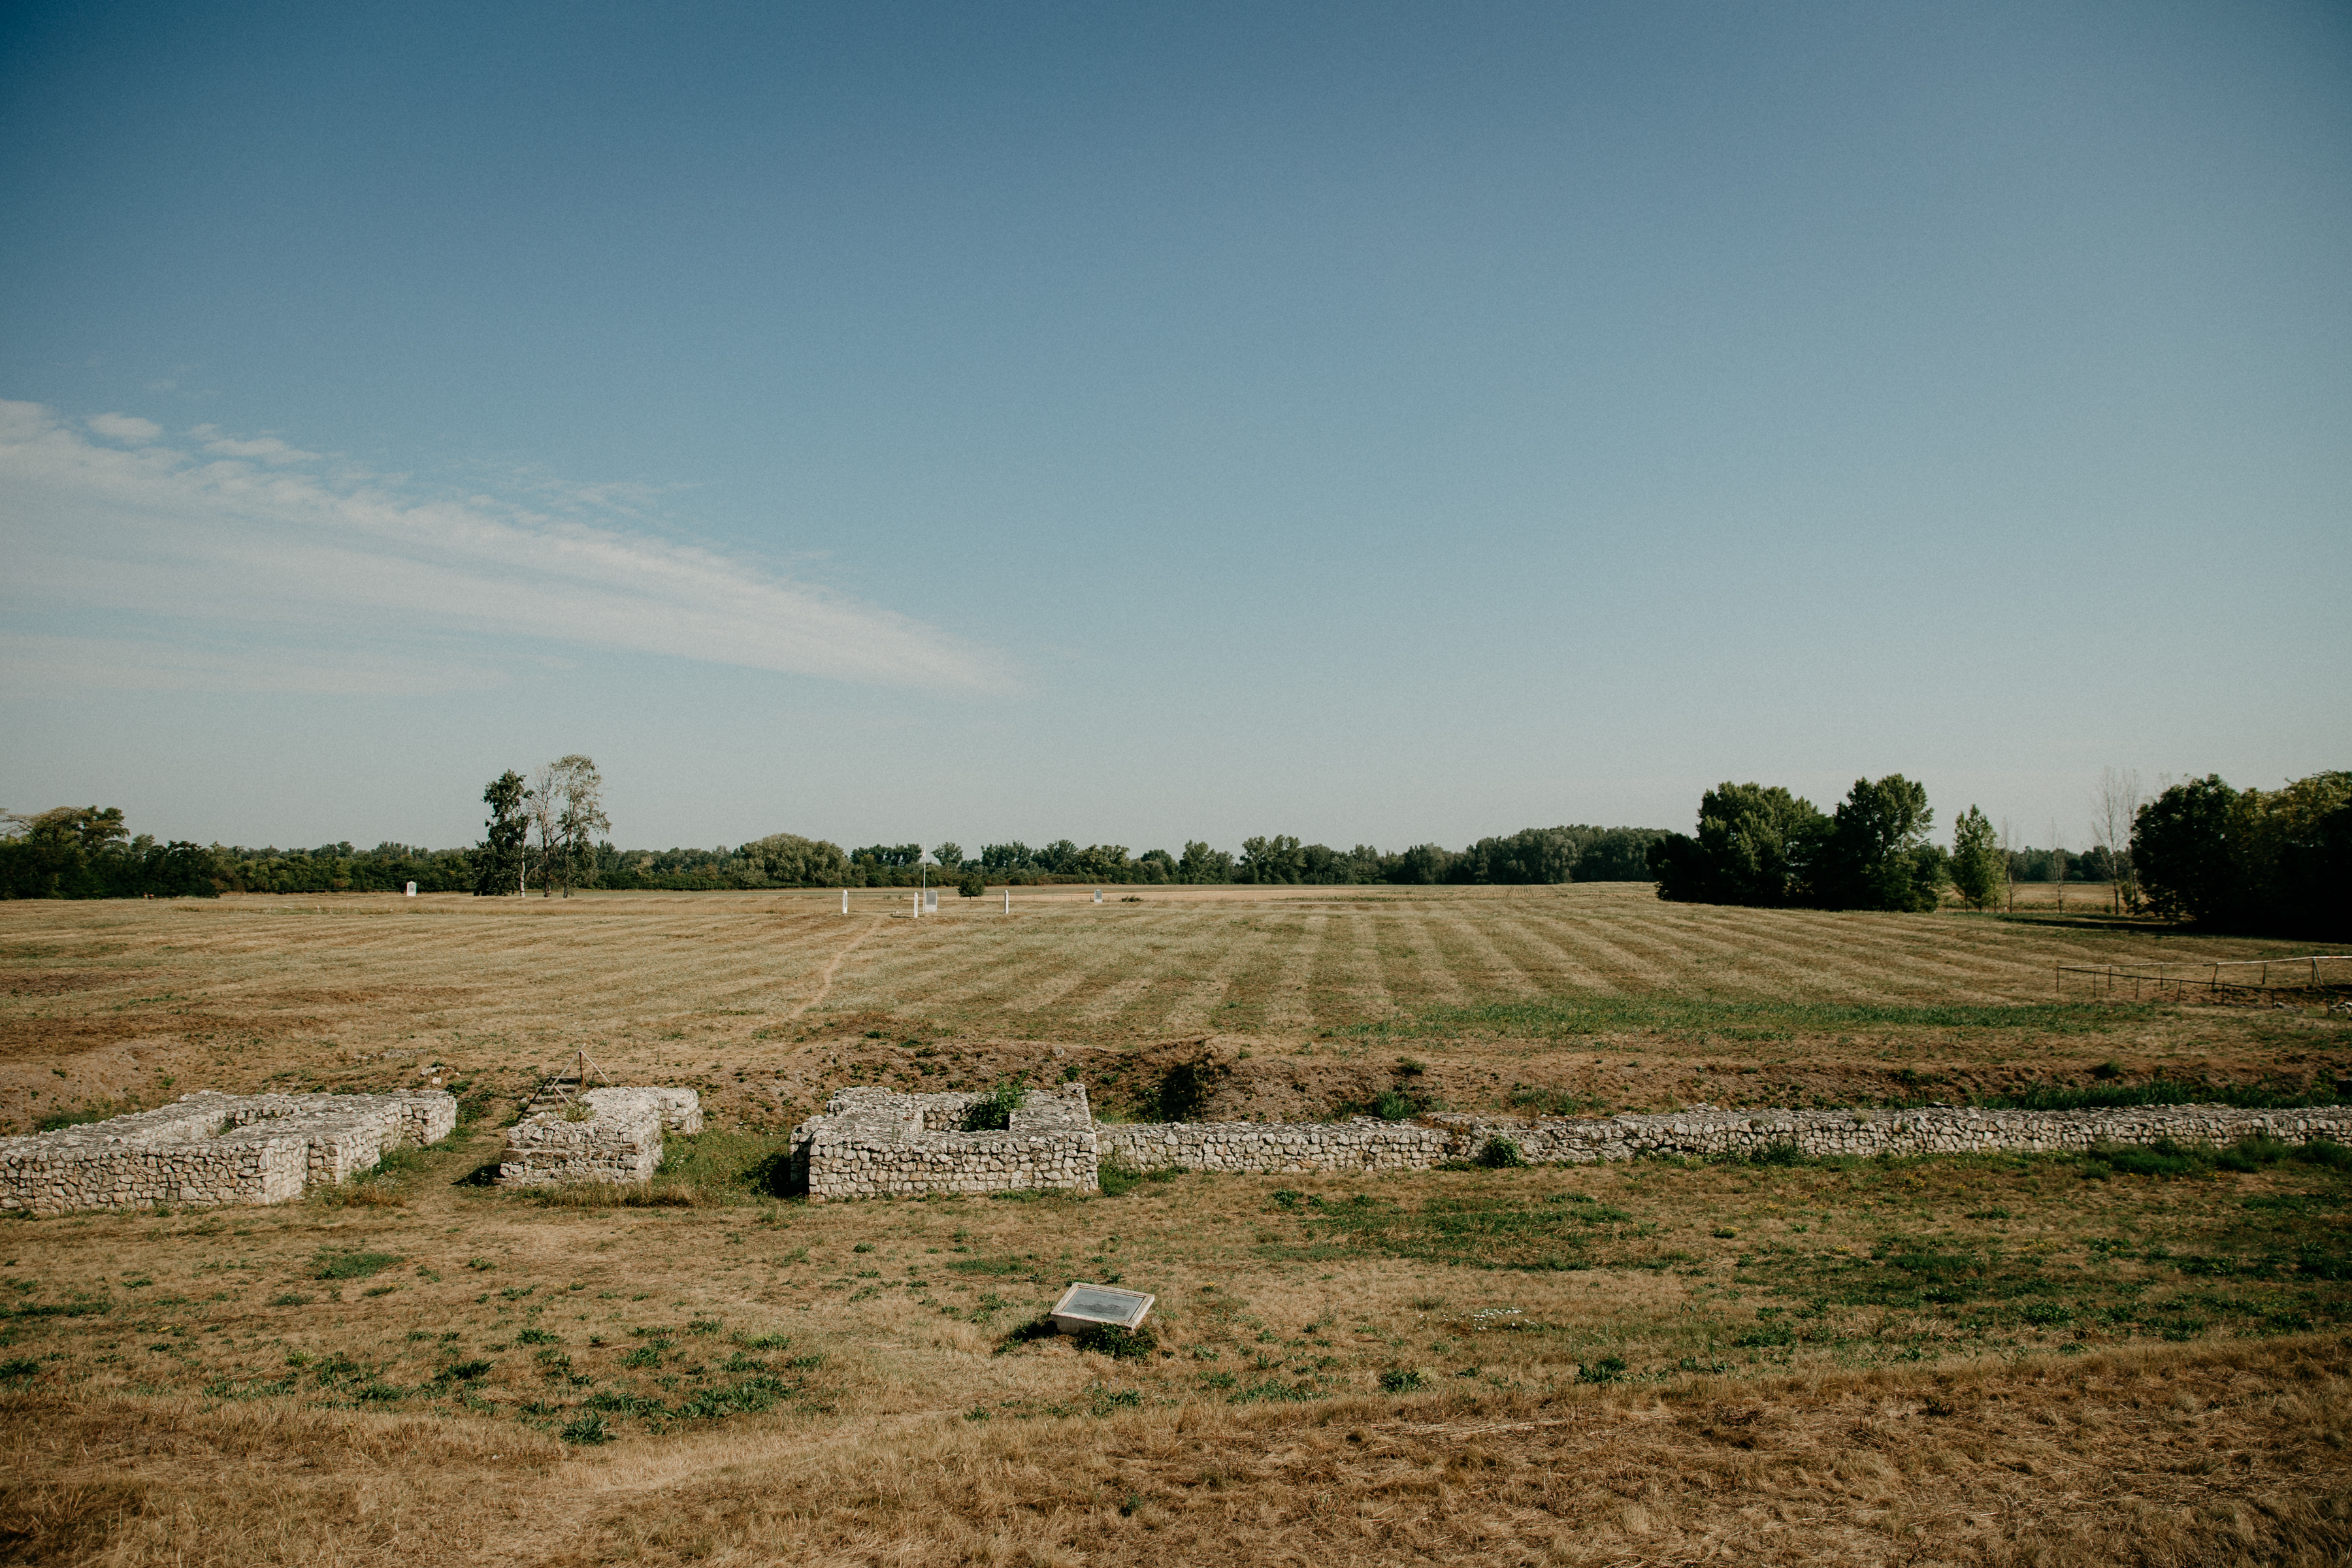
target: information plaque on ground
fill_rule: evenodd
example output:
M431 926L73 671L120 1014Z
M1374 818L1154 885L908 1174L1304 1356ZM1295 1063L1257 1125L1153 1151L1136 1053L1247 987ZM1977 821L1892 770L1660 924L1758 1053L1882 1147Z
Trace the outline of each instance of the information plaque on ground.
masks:
M1051 1317L1060 1333L1076 1333L1094 1327L1111 1325L1133 1330L1139 1328L1156 1300L1155 1296L1110 1287L1082 1282L1072 1284L1052 1310Z

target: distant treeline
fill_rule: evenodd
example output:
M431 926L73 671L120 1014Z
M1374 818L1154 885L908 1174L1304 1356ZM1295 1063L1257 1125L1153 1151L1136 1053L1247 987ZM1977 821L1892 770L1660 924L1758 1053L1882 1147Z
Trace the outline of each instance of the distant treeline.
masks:
M698 890L914 886L926 879L920 843L872 845L851 849L787 833L713 848L620 849L608 841L531 847L512 825L530 796L510 787L497 800L485 842L463 848L434 849L386 841L366 850L344 841L306 848L252 847L130 839L119 808L68 808L9 819L15 832L0 840L0 898L87 898L399 891L413 880L420 892L509 893L556 884L569 889ZM1129 884L1473 884L1648 879L1645 854L1663 830L1568 826L1486 838L1456 852L1430 843L1391 854L1366 845L1343 851L1282 835L1245 839L1239 855L1188 841L1181 854L1060 840L1034 848L1019 842L987 846L970 857L953 842L935 846L927 879L935 885ZM548 861L560 856L560 868L549 879Z
M2332 770L2295 781L2276 791L2235 790L2216 775L2172 785L2137 812L2129 853L2151 910L2217 929L2341 941L2352 940L2352 772Z
M118 898L212 896L217 891L218 856L215 848L181 841L159 844L150 836L129 837L120 808L63 807L27 816L5 814L6 836L0 838L0 898Z
M2128 813L2128 842L2119 853L2104 845L2082 855L2049 850L2002 851L1989 819L1973 805L1958 820L1949 851L1927 842L1933 816L1923 787L1898 775L1860 781L1831 815L1781 787L1726 783L1702 795L1696 833L1665 835L1648 853L1661 899L1751 906L1920 910L1936 908L1947 888L1979 910L1996 906L2006 880L2077 880L2107 882L2120 889L2122 906L2219 931L2263 932L2324 940L2352 940L2352 771L2314 773L2275 791L2235 790L2216 775L2171 785Z

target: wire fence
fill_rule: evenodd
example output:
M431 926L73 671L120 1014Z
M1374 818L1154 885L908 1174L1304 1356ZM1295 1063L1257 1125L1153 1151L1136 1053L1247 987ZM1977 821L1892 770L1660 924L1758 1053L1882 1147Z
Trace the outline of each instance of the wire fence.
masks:
M2064 1000L2072 988L2095 1001L2199 1001L2263 1005L2310 1002L2336 1010L2352 1010L2352 954L2315 954L2279 959L2210 962L2199 963L2171 962L2098 965L2055 965L2053 980L2056 995Z

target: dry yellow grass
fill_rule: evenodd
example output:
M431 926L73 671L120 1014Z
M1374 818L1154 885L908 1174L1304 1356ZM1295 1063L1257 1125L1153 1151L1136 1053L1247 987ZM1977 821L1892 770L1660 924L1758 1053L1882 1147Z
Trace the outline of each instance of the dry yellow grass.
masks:
M1057 889L913 921L898 899L754 896L0 906L0 1106L19 1129L53 1108L207 1089L454 1081L489 1116L373 1183L279 1210L0 1222L0 1547L18 1561L106 1563L1108 1563L1156 1561L2322 1563L2348 1552L2347 1178L2293 1162L2174 1182L2011 1159L1775 1169L1662 1164L1364 1179L1180 1178L1100 1198L810 1206L761 1196L740 1174L832 1087L876 1079L936 1087L1077 1070L1113 1109L1142 1099L1170 1061L1210 1061L1222 1113L1311 1114L1397 1081L1469 1105L1538 1090L1622 1105L1853 1097L2167 1072L2307 1083L2352 1074L2342 1025L2242 1008L2045 1009L2053 963L2277 952L2277 945L1990 921L1683 909L1608 887L1501 891L1142 891L1131 905ZM716 1123L661 1186L689 1206L619 1206L599 1194L544 1200L463 1184L532 1076L582 1045L622 1079L697 1083ZM1160 1355L1128 1362L1007 1336L1071 1279L1116 1276L1160 1295Z

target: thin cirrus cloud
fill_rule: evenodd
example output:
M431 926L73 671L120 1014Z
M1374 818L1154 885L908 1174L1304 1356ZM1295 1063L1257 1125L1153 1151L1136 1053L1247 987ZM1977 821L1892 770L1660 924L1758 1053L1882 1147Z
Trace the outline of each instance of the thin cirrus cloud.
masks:
M47 636L20 624L0 646L14 676L36 668L49 689L74 684L178 689L453 689L502 679L481 653L386 658L386 635L442 640L512 637L866 683L966 691L1004 690L1012 681L999 656L903 616L767 574L716 552L618 528L592 526L482 497L428 499L268 437L240 438L201 426L177 446L149 420L106 413L76 428L40 405L0 401L0 507L11 519L11 613L83 609L131 619L130 637Z

